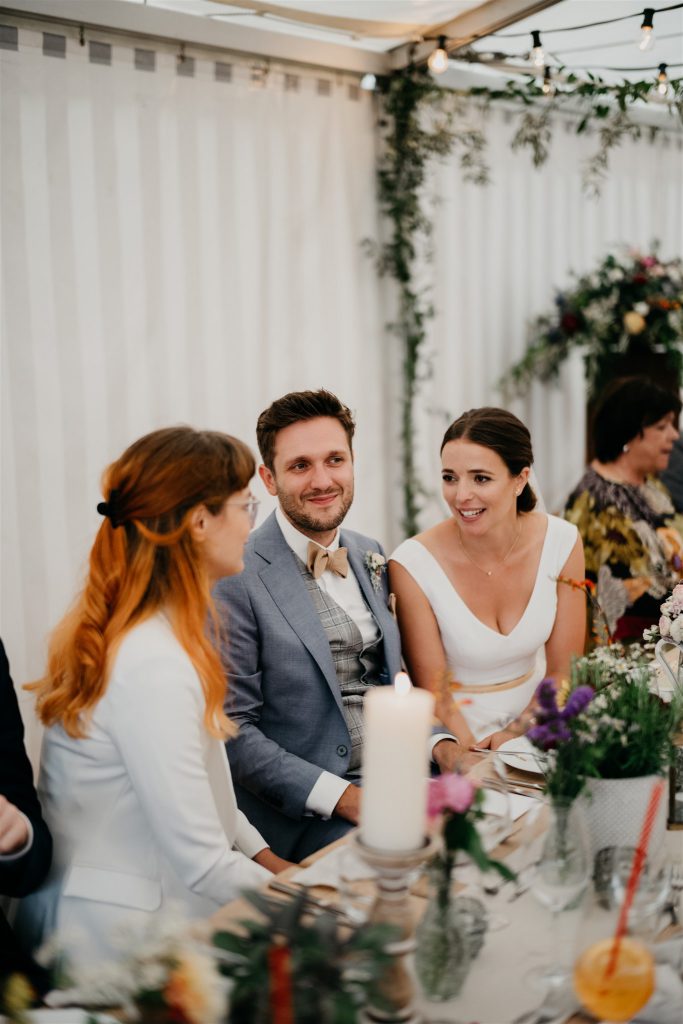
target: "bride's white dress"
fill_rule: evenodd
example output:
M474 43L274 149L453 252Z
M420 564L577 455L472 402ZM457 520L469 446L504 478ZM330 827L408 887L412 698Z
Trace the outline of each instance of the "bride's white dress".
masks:
M462 599L435 557L416 539L407 539L390 556L408 571L428 599L438 624L449 669L456 681L473 690L459 696L472 702L460 709L475 738L480 739L514 718L527 706L538 684L544 678L546 663L544 647L554 627L557 604L557 580L578 537L576 527L562 519L547 514L547 528L532 594L523 614L510 633L503 634L480 621ZM517 686L497 692L477 693L475 687L508 682L528 674L528 679Z

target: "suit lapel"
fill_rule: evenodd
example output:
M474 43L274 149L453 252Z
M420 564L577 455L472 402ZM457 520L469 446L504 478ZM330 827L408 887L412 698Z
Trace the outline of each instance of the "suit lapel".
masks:
M380 620L381 616L380 606L381 602L378 599L378 594L372 586L368 570L364 563L365 552L361 550L354 540L342 531L340 538L340 543L347 547L349 562L353 570L366 602L370 608L381 629L382 628Z
M364 562L366 551L350 536L341 531L340 542L347 547L349 562L355 574L364 597L379 627L384 646L384 655L390 679L401 668L400 659L400 643L396 624L389 611L386 601L386 588L383 584L377 592L373 587L368 569Z
M343 706L336 673L327 637L307 590L293 553L282 535L274 515L265 522L254 542L254 551L268 563L259 571L259 575L279 610L316 662L331 690L341 711Z

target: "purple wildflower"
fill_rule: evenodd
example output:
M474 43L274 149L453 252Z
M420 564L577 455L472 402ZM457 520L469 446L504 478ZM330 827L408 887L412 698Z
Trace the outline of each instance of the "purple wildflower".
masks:
M566 720L577 716L586 708L593 698L594 694L594 690L589 685L583 685L576 688L568 697L565 707L561 713L561 717Z
M555 683L551 678L545 678L538 686L536 692L536 700L539 706L542 718L557 716L559 710L557 705L556 696L557 691Z
M527 733L528 739L536 746L543 750L549 750L554 748L560 743L569 741L572 737L571 732L563 720L559 717L553 720L538 724L529 729Z

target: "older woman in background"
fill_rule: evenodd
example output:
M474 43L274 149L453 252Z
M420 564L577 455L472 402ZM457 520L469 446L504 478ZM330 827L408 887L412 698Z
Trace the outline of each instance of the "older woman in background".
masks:
M642 378L624 378L613 383L602 396L594 417L593 438L596 457L568 499L564 516L577 527L583 539L587 577L597 585L596 596L610 633L616 639L640 639L644 629L658 620L661 600L681 578L683 567L683 517L677 515L669 494L656 476L666 468L678 430L681 403L678 396Z

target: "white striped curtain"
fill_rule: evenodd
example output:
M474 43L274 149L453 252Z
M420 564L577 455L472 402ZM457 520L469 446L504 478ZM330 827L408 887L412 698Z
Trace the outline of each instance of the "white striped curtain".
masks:
M390 465L385 455L384 315L374 269L361 250L361 239L378 235L375 189L375 117L372 98L344 76L293 68L262 73L223 55L196 53L192 77L179 73L175 50L153 42L113 39L110 65L91 62L90 46L81 47L75 34L53 27L50 34L65 36L65 57L44 54L41 28L19 24L17 49L0 48L2 100L2 620L0 625L17 684L36 677L44 668L45 638L76 592L98 519L99 479L105 466L142 432L179 421L235 433L253 445L256 416L272 400L290 389L329 387L357 412L357 497L350 524L380 536L388 519ZM156 50L154 72L136 68L136 49ZM216 80L216 58L222 64L222 80Z

